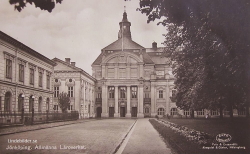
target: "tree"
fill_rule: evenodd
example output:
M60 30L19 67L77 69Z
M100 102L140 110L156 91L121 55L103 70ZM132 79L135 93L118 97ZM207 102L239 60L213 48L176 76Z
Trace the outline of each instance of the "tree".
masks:
M250 3L245 0L220 0L216 1L202 0L204 1L196 0L142 0L140 3L140 11L148 16L148 22L164 18L157 24L162 24L168 27L168 32L165 36L166 40L164 43L169 50L167 55L171 57L177 64L174 68L174 73L176 77L177 97L177 105L182 108L186 108L190 107L191 109L200 107L211 108L217 107L221 108L226 107L230 110L230 115L232 118L232 109L238 107L243 103L248 111L250 99L246 97L250 95L249 83L250 85L250 56L249 52L250 32ZM181 48L183 50L176 50ZM247 117L249 114L247 111Z
M70 98L67 93L63 92L59 94L58 101L59 106L61 109L63 113L67 112L67 108L69 107L70 103Z
M53 1L55 0L9 0L9 3L12 5L16 5L13 7L19 11L19 12L26 7L26 3L27 5L28 3L32 5L34 2L35 7L39 7L41 10L45 10L49 12L53 12L51 11L53 10L55 6L55 1L56 1L56 3L60 3L64 0L57 0Z

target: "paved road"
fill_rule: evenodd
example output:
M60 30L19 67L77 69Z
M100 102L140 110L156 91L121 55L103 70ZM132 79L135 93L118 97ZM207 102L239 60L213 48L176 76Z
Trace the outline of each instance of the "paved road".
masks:
M148 119L106 119L102 120L95 120L87 122L80 123L57 127L44 129L25 132L14 134L0 136L0 154L10 154L14 153L27 154L31 153L40 154L45 154L64 153L66 154L71 153L75 154L79 153L84 154L106 154L113 153L117 148L119 153L157 153L170 154L170 150L169 150L161 139L159 135L148 121ZM22 143L12 143L18 141ZM29 143L24 143L28 141ZM118 144L123 143L120 145Z

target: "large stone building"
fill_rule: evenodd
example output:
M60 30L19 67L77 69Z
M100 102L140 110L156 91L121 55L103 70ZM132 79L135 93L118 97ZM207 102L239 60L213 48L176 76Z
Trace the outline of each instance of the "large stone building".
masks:
M68 108L69 111L78 111L79 113L80 118L84 118L95 117L94 105L95 105L94 101L95 99L94 94L94 90L96 79L94 78L83 70L82 69L75 66L75 62L70 62L70 58L65 58L65 62L57 58L54 58L53 61L57 64L54 68L54 110L61 110L58 106L58 97L61 92L66 92L70 98L70 105Z
M97 117L152 117L156 115L163 116L161 115L170 114L177 111L176 104L170 100L171 96L174 95L174 78L172 74L172 70L170 64L170 60L163 54L165 53L164 48L158 48L155 42L152 43L152 48L146 48L133 41L132 38L130 29L131 23L128 21L126 12L124 12L122 20L119 24L120 28L118 35L118 39L114 42L102 49L100 54L92 65L93 76L97 79L96 87L95 91L96 95L96 100L95 104Z
M53 86L51 81L53 77L55 63L51 60L25 45L4 33L0 31L0 112L3 113L15 113L23 111L26 112L44 112L52 110ZM9 118L1 118L1 122L3 123L7 121L11 123L13 119Z

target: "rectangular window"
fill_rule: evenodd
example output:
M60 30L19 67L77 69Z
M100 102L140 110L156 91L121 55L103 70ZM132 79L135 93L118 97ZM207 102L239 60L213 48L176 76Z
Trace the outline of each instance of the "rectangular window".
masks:
M11 79L12 77L12 60L8 59L6 59L6 78L7 78Z
M58 111L58 105L54 105L54 108L53 109L57 111Z
M32 68L30 68L30 84L33 85L34 85L34 69Z
M68 108L68 110L73 110L73 105L69 105Z
M149 93L145 93L145 97L143 98L150 98L149 95L150 97Z
M39 87L42 87L42 72L39 72Z
M68 87L68 95L69 97L73 97L73 87Z
M20 64L19 65L19 80L20 82L24 82L24 65Z
M46 83L46 88L49 89L50 89L50 75L47 75L46 78L47 82Z
M119 68L119 77L122 78L126 78L126 69L124 68Z
M59 87L54 87L54 97L58 97L59 95Z
M101 95L101 93L98 93L97 96L97 98L102 98Z
M172 97L175 97L176 95L176 90L172 90Z
M109 98L114 98L114 87L109 87Z
M159 90L159 98L163 98L163 90Z
M120 87L120 98L126 98L126 87Z
M131 87L131 92L132 98L137 98L137 87Z

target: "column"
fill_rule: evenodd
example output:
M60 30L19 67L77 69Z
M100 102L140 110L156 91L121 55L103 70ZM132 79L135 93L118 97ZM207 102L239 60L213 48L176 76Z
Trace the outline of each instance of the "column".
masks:
M131 113L130 108L131 110L130 100L131 96L130 95L131 91L130 93L130 86L127 86L127 110L126 117L131 117Z
M107 110L108 112L107 107L107 87L108 86L104 85L105 83L102 85L102 112L101 117L108 117L108 113Z
M155 93L155 85L152 81L151 83L151 117L155 117L156 114L157 116L156 105L156 99L155 98L157 97Z
M143 85L139 85L138 89L139 87L139 93L138 97L139 95L138 108L138 112L137 117L139 117L143 118L144 117L143 110Z
M119 117L118 110L118 86L115 86L115 112L114 117Z

